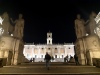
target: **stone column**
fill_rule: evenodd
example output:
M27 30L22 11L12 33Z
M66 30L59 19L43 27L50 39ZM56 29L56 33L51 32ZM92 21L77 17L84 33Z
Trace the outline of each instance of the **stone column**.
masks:
M32 57L34 58L35 57L34 54L34 47L32 47Z
M52 55L54 58L54 48L52 48Z
M58 48L58 53L60 59L60 48Z
M67 48L65 46L65 53L64 57L67 56Z
M38 48L38 58L40 58L40 48Z

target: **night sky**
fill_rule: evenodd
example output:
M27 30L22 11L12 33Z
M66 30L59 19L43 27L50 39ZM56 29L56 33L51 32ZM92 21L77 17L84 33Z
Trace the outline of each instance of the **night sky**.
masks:
M40 44L46 43L47 36L47 32L52 32L53 38L53 43L62 43L63 45L64 41L66 43L70 43L75 42L76 38L74 26L74 20L76 19L76 15L79 13L81 14L83 19L87 20L91 11L95 11L97 14L100 10L100 1L98 0L69 0L61 1L63 0L58 1L54 0L53 1L49 0L45 1L41 0L42 1L28 0L0 0L0 16L3 12L7 11L11 19L12 17L14 20L18 18L18 14L21 13L23 14L23 17L25 21L24 32L24 36L23 38L24 42L28 43L32 43L34 42L35 44L42 43Z

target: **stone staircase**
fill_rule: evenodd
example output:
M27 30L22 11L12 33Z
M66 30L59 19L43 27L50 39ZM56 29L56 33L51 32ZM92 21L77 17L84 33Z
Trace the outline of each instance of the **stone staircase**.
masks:
M79 74L84 75L100 75L100 68L99 67L91 66L82 66L80 65L76 66L75 63L67 63L55 62L50 64L50 70L47 70L45 66L45 63L43 62L40 62L36 63L23 63L19 65L15 66L4 66L1 68L0 69L0 75L3 75L1 74L6 75L81 75Z

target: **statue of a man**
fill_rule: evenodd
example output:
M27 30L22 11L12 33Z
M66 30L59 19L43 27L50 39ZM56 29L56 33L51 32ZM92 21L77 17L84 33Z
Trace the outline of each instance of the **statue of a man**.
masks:
M22 17L24 16L21 14L19 14L19 18L18 19L14 21L15 25L14 34L13 32L14 37L21 39L23 38L23 34L24 24L24 19Z
M95 12L91 12L89 19L89 34L91 35L96 33L94 31L96 27L96 20L95 22L96 13Z
M82 38L80 37L86 36L85 25L84 27L85 23L83 19L81 19L80 13L79 15L78 13L77 18L75 21L75 29L77 38Z

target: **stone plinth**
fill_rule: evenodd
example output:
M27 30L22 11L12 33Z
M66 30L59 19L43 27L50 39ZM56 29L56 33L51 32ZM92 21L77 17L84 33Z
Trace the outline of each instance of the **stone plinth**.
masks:
M75 42L76 53L78 57L78 59L81 65L88 65L86 64L91 65L93 65L93 61L92 58L100 58L100 40L98 36L96 35L89 35L89 36L81 38L82 39L77 39L76 44Z
M22 62L21 59L21 55L23 54L22 50L23 52L23 47L24 43L22 46L23 41L22 41L18 39L14 39L15 46L13 51L13 53L14 51L13 56L14 54L12 62L13 65L17 65L17 64Z
M75 44L75 52L78 57L79 62L81 65L85 65L86 64L85 61L85 52L84 43L84 39L82 38L79 39L78 38Z
M91 35L85 38L85 40L86 44L85 42L86 46L85 44L86 48L86 52L87 64L89 65L93 65L93 61L92 58L100 58L100 40L98 36L96 35Z

